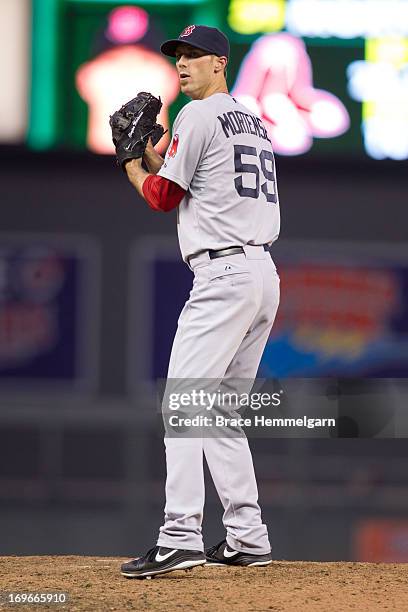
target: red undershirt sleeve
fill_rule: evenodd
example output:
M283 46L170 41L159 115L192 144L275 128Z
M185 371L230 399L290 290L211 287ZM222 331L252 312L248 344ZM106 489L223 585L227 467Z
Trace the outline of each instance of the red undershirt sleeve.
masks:
M157 211L168 212L179 205L186 192L186 191L173 181L157 175L149 175L145 180L142 187L143 194L147 202L152 209Z

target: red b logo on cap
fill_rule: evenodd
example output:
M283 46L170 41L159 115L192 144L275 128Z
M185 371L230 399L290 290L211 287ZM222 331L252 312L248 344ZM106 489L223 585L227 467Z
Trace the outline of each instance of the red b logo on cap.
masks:
M180 35L180 37L182 37L189 36L195 28L197 26L193 25L189 25L191 26L187 26Z

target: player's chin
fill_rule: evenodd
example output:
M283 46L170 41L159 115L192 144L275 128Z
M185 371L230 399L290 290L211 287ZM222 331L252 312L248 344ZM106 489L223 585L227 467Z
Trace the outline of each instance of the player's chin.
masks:
M192 84L187 81L185 82L180 83L180 91L184 94L190 96L194 88L193 89Z

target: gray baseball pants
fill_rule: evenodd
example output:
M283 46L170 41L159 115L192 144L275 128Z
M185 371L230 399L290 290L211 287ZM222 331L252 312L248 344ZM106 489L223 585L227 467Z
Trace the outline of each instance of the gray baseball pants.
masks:
M261 358L275 318L279 302L279 277L270 255L263 246L244 246L245 253L210 259L207 252L189 260L194 276L193 288L180 316L171 354L168 373L168 385L171 379L213 379L217 380L244 379L251 381L255 379ZM203 462L203 454L224 509L223 522L227 532L227 543L235 550L257 554L268 554L271 549L266 525L262 523L257 486L251 453L246 437L165 437L167 475L166 488L165 522L160 529L157 545L166 547L203 551L202 522L205 496Z

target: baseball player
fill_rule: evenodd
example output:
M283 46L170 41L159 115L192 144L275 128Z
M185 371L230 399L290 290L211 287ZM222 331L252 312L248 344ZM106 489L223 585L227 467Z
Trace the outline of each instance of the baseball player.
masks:
M179 113L174 123L171 143L164 159L157 154L150 141L144 153L143 160L149 171L143 169L141 159L132 159L124 164L130 182L155 211L168 211L177 207L177 227L182 258L195 274L193 288L180 316L169 363L168 379L245 379L253 382L277 311L279 300L279 278L268 248L279 236L280 218L274 159L271 143L262 121L229 94L225 78L229 52L228 38L217 29L201 25L189 25L176 39L166 41L161 47L162 53L175 58L182 93L192 99ZM248 440L245 436L165 437L167 472L165 518L156 545L143 556L122 565L122 574L127 577L148 577L178 569L185 569L204 564L218 566L264 566L271 563L271 549L266 526L262 521L255 475ZM223 520L227 538L204 552L202 529L204 497L203 455L206 460L224 509Z

